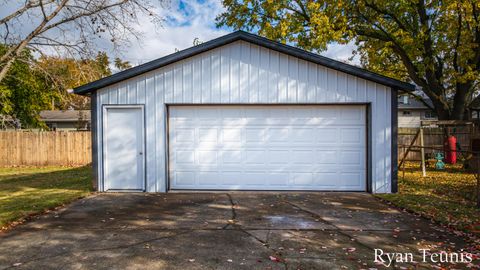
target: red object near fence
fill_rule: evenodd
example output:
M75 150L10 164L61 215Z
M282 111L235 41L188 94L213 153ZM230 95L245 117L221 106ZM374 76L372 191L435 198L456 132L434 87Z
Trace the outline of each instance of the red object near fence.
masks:
M456 144L457 140L456 137L452 136L449 136L445 141L444 145L445 157L445 162L451 164L456 164Z

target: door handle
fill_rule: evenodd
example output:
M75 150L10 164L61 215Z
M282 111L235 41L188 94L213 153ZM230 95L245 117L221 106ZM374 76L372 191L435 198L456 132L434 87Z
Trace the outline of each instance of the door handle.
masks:
M139 152L139 155L143 155L143 152Z

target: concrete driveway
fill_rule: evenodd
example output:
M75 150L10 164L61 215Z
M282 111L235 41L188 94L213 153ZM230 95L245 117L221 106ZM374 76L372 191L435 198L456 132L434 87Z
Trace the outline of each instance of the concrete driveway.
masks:
M382 249L386 252L413 252L419 268L431 268L432 264L421 262L420 248L429 248L430 252L443 251L453 252L467 247L465 242L423 219L410 214L392 209L366 193L267 193L240 192L236 193L180 193L158 194L99 194L78 201L61 210L41 216L0 236L0 268L59 269L263 269L340 269L383 268L374 262L374 249ZM412 267L415 263L398 264L396 266ZM465 268L466 264L457 264L456 268Z

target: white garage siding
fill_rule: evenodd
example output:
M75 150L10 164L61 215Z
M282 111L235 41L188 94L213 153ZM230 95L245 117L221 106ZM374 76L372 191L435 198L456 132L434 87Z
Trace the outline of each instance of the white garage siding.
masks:
M216 48L121 82L98 90L95 94L97 115L96 122L98 141L101 142L102 127L101 122L101 112L103 104L145 104L146 148L146 192L166 192L166 139L165 132L166 104L279 104L302 103L311 104L340 103L369 103L371 118L370 128L371 144L371 166L372 192L387 193L391 191L391 101L391 88L369 81L243 41L237 41ZM99 174L98 190L103 191L102 150L98 149L97 157Z

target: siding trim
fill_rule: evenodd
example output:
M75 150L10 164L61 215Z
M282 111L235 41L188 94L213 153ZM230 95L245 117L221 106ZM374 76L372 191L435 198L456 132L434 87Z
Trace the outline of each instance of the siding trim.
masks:
M398 101L397 97L398 93L398 89L391 88L391 142L391 193L398 193L398 110L396 109L398 105Z
M373 169L372 154L374 150L374 144L372 140L372 127L373 129L372 122L372 106L369 102L366 106L366 122L367 120L366 133L367 131L366 138L367 155L366 164L367 171L366 173L367 187L367 191L368 193L372 193L374 192L373 181Z
M98 144L99 146L98 137L98 129L97 125L98 123L97 118L98 120L97 109L98 106L97 101L97 93L93 92L90 98L91 108L91 130L92 164L93 177L92 181L93 191L99 191L98 186L99 188L99 177L98 164L99 166L98 157L99 159L98 150Z
M186 49L146 63L126 70L101 79L78 87L74 89L74 93L84 95L96 90L153 70L167 65L222 46L236 41L241 40L266 48L276 51L304 60L371 81L387 86L408 91L415 91L414 85L391 78L351 65L300 49L295 47L284 44L253 34L242 31L237 31L195 46Z

